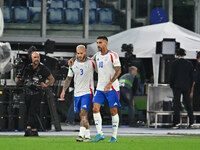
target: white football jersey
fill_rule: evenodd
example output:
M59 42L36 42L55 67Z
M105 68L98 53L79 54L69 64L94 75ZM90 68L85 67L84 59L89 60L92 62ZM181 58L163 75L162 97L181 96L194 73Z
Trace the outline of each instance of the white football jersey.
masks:
M104 91L105 86L110 82L113 77L115 73L115 71L114 67L119 66L121 66L119 58L117 53L114 52L110 50L104 55L101 55L101 52L97 52L94 56L93 59L95 60L98 73L98 77L97 90ZM114 90L119 91L119 83L117 78L113 83L112 86L113 87L109 90L116 89Z
M93 76L95 68L95 62L91 59L90 58L86 58L85 62L79 62L77 58L77 61L76 59L72 67L71 66L68 72L68 76L70 77L73 77L74 75L74 96L78 97L86 94L93 94L94 92L94 80Z

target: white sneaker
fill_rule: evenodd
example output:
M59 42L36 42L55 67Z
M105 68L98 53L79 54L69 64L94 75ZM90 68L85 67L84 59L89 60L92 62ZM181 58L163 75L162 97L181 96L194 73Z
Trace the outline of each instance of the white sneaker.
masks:
M180 123L175 125L171 128L175 129L179 129L181 125Z
M86 138L82 141L85 142L91 142L92 141L91 138Z

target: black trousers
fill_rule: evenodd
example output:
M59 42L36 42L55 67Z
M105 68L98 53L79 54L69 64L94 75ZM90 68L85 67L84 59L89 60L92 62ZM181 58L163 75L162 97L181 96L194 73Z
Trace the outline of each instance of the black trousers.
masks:
M40 110L40 103L42 98L42 94L40 93L32 95L26 95L25 101L27 113L27 126L31 126L32 129L36 129L38 124L38 120L37 115L39 116Z
M182 93L183 96L183 103L187 111L189 118L189 123L192 124L194 123L194 118L192 109L191 105L190 96L190 91L185 89L174 88L173 91L174 98L173 101L174 116L173 123L176 124L180 123L180 112L182 108L181 109L181 104L180 99Z
M120 100L121 102L125 102L128 106L128 112L129 124L131 125L135 124L135 109L133 103L133 94L131 90L127 88L121 87L120 88ZM120 115L120 119L122 119L122 115L120 110L119 117Z
M200 85L199 84L195 84L194 86L193 101L193 110L196 111L200 111ZM196 122L198 122L199 124L200 120L200 116L196 116Z

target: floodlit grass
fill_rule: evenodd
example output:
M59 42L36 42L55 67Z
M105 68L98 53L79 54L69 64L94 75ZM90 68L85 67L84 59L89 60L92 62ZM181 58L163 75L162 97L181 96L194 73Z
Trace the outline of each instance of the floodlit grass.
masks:
M97 143L90 142L88 143L75 142L76 137L72 137L50 136L31 137L15 136L0 136L0 150L199 150L200 148L200 136L176 136L154 137L156 136L151 137L147 136L125 137L120 136L117 143L109 143L106 141L108 141L110 137L106 137L106 139Z

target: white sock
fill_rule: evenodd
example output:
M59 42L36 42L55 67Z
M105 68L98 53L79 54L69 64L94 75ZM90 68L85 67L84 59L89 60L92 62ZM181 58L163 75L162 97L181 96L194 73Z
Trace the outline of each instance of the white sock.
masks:
M98 113L93 113L93 117L95 122L96 130L97 128L97 133L102 135L103 134L102 129L102 120L100 112Z
M90 129L86 129L85 134L85 138L90 138Z
M86 130L86 128L81 126L80 128L79 135L79 136L84 137Z
M115 138L117 138L117 134L119 122L119 117L117 113L115 116L112 116L112 128L113 132L112 136Z

